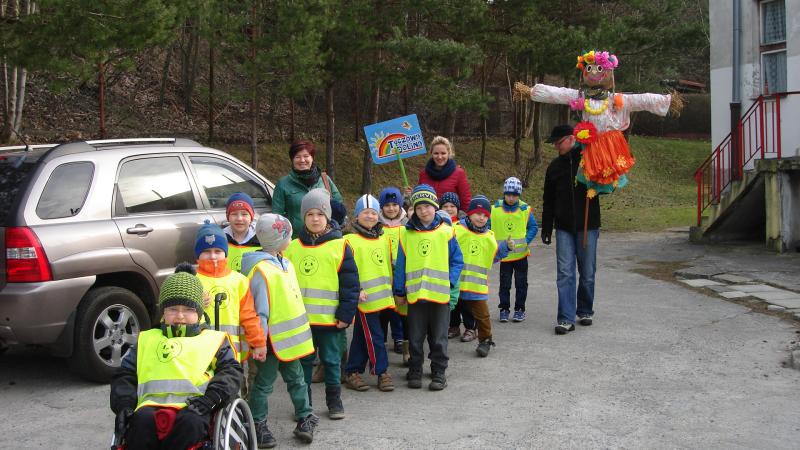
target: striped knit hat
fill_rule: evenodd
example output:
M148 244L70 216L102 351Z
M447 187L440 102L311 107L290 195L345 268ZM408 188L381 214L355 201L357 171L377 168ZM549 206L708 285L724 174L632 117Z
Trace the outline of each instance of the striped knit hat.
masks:
M434 188L426 184L420 184L415 187L412 192L410 197L410 201L413 207L415 207L419 204L425 203L433 206L437 209L439 209L438 199Z
M357 217L364 209L373 209L377 213L381 210L379 202L376 198L368 194L366 194L359 197L355 204L353 217Z
M179 305L189 306L195 309L201 317L204 311L203 304L203 288L201 282L195 275L195 273L190 263L181 263L175 268L176 272L168 277L162 284L159 296L159 305L162 311L167 307Z
M510 177L505 180L504 184L503 189L504 194L521 195L522 191L522 183L518 178L514 177Z

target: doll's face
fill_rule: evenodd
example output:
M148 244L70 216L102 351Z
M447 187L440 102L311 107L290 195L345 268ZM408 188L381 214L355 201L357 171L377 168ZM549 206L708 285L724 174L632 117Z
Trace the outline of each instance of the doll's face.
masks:
M597 64L586 64L583 70L583 79L585 84L589 87L597 87L607 89L612 88L613 78L613 70L605 69L601 66Z

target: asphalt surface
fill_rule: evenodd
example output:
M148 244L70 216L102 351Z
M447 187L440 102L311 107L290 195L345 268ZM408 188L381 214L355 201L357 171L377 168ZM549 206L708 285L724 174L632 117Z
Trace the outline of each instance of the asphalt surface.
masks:
M314 410L322 417L312 447L403 448L798 448L800 433L800 372L786 364L791 350L800 340L798 322L764 314L662 276L639 274L657 262L697 267L722 264L727 272L746 271L750 277L797 292L800 285L800 254L774 255L755 245L710 247L689 245L685 233L605 234L600 235L594 325L560 337L553 333L556 312L555 245L534 244L529 273L528 319L522 323L497 323L497 268L493 272L493 298L490 302L496 346L487 358L477 358L474 344L450 340L449 386L442 392L419 390L406 389L399 355L390 352L391 371L398 389L391 393L343 391L346 420L330 422L325 414L323 386L314 384ZM0 449L107 449L114 420L108 406L108 386L87 383L70 373L65 362L36 349L14 348L0 358ZM269 425L282 448L302 446L292 439L291 406L282 381L278 381L270 403ZM374 387L375 377L366 377Z

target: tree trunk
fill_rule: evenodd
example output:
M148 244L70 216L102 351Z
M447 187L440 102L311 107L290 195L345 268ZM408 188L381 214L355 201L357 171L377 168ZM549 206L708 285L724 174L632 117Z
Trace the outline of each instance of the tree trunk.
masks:
M13 116L14 116L13 129L18 133L21 131L22 117L26 86L26 78L27 72L25 68L20 68L17 72L17 81L16 86L17 90L16 97L16 103Z
M480 166L485 167L486 144L487 142L488 127L487 118L484 113L481 117L481 149ZM486 94L487 83L487 79L486 68L487 62L484 63L481 69L481 94L484 98Z
M514 102L514 118L513 122L514 146L514 162L515 166L518 166L520 161L521 134L521 111L525 106L519 102Z
M166 51L164 63L162 71L161 82L159 93L159 107L163 107L165 103L165 98L166 86L168 81L169 75L169 71L173 55L173 47L171 44Z
M457 115L457 111L451 111L449 119L447 123L447 135L449 139L453 142L455 137L455 130Z
M101 139L105 139L106 135L105 122L105 78L104 74L105 68L105 64L101 61L98 65L98 82L99 94L98 98L99 104L99 135Z
M215 46L212 40L209 44L209 77L208 84L209 88L208 97L208 141L211 142L214 140L214 124L215 120L214 115L214 94L215 76L214 72L215 64Z
M360 106L360 87L358 77L354 81L354 94L352 100L354 108L354 142L358 143L360 139L361 129L361 119L360 115L361 111Z
M366 138L363 157L361 194L366 194L372 192L372 170L372 161L371 152L369 146L369 135ZM370 123L376 123L379 121L380 99L380 87L377 81L373 81L372 90L370 100ZM378 59L380 62L380 55Z
M289 141L294 143L296 132L296 126L295 105L295 101L293 98L289 98L290 116L290 132Z
M199 31L192 19L188 19L184 25L184 29L181 44L181 95L184 105L184 109L187 114L192 114L192 96L194 88L196 75L199 44Z
M407 83L406 85L404 85L402 90L403 110L403 114L408 116L410 107L409 102L410 104L409 97L409 86Z
M541 132L540 128L541 118L541 108L542 104L539 102L533 102L533 116L532 125L533 147L533 168L537 167L542 163L543 157L541 141ZM540 74L537 78L537 83L542 83L544 80L544 75Z
M251 97L250 101L251 117L251 167L258 172L258 143L257 126L258 104L258 76L256 71L251 68ZM256 4L254 3L251 9L251 19L252 23L251 34L251 46L250 51L251 63L255 63L257 49L256 46L257 28L256 21Z
M331 179L335 179L334 143L335 129L334 91L333 83L332 82L326 86L325 94L326 98L326 170L328 175Z

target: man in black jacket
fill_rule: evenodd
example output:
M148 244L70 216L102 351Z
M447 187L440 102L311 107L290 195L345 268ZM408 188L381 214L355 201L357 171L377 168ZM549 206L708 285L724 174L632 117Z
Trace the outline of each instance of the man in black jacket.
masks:
M580 166L582 146L576 142L572 127L568 125L559 125L553 128L551 135L545 142L554 144L560 155L552 161L546 171L544 188L541 235L543 243L550 245L554 226L556 230L558 312L555 333L565 334L575 329L576 316L581 325L587 326L592 325L596 260L596 250L600 224L599 197L588 199L586 186L575 179ZM584 212L588 200L587 232L587 246L583 248ZM580 278L576 290L576 262Z

